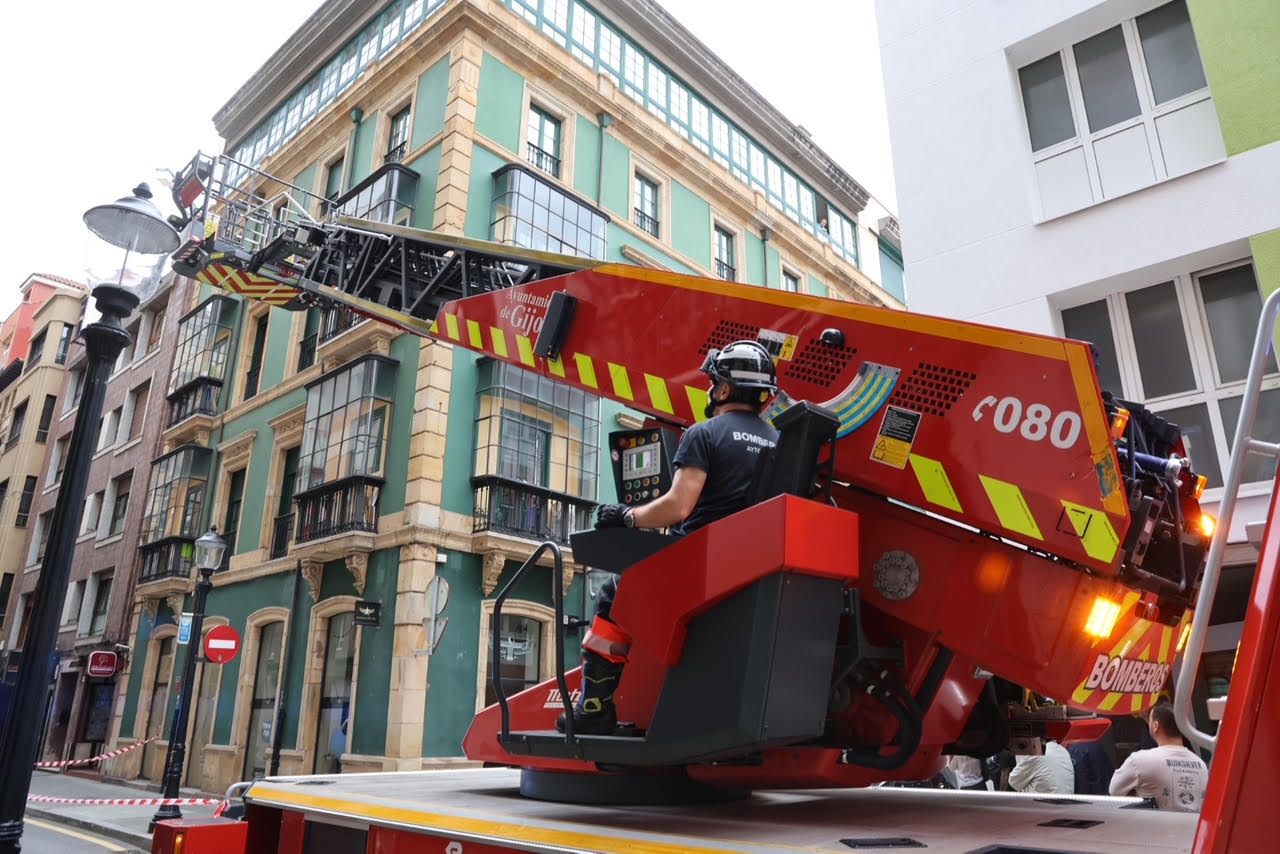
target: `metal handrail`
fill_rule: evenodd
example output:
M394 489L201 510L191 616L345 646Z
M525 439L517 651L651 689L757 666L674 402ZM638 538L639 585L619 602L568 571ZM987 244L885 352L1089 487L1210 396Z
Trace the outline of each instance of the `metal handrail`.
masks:
M1216 528L1209 550L1175 688L1174 701L1175 719L1182 734L1200 748L1211 752L1216 748L1217 736L1200 730L1195 725L1191 708L1193 688L1203 652L1227 543L1247 457L1250 453L1280 458L1280 444L1255 439L1251 434L1255 425L1269 353L1280 310L1280 289L1268 295L1261 312L1225 480Z
M555 627L554 633L556 680L565 714L565 741L569 744L575 744L572 706L565 676L563 640L564 622L563 599L563 558L560 546L549 540L542 543L511 577L498 594L494 601L490 631L490 655L491 683L501 712L501 734L499 743L503 744L510 738L510 717L508 703L500 674L500 630L502 605L526 572L535 565L545 552L550 550L553 556L552 596L553 600Z

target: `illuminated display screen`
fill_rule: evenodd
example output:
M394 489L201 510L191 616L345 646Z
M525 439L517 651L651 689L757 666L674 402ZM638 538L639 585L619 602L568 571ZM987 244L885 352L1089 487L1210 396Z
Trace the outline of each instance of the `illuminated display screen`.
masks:
M625 480L640 478L658 475L660 471L660 446L657 442L624 450L622 458L622 475Z

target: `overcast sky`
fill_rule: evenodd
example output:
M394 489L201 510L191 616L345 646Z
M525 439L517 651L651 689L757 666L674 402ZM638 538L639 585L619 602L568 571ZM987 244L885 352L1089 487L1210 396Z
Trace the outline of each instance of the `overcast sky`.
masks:
M221 150L210 117L318 5L319 0L221 0L213 5L165 0L118 0L108 3L73 0L69 3L20 4L10 9L0 36L0 72L6 94L6 172L0 221L0 317L18 302L18 287L30 272L46 272L80 278L87 245L80 217L86 208L125 195L139 180L150 180L159 197L167 194L154 180L156 168L181 168L197 150ZM872 0L789 0L659 0L670 12L794 122L808 128L816 142L890 209L896 209Z

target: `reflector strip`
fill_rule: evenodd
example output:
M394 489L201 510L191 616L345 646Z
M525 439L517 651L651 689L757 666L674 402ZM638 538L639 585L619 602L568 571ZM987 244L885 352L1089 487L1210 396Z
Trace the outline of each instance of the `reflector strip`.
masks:
M705 409L709 402L709 391L691 386L685 386L686 396L691 408L691 413L695 422L699 422L707 420Z
M505 359L509 357L505 334L502 329L495 327L490 327L490 336L494 353L497 357Z
M574 353L574 359L582 384L590 388L595 389L599 388L592 360L589 356L579 353Z
M958 513L964 512L953 486L940 462L917 454L910 454L909 461L926 500L935 505L946 508Z
M517 348L521 362L528 367L535 367L535 362L532 344L531 340L525 335L517 335Z
M467 319L468 340L472 348L478 350L483 350L483 342L480 325L477 321Z
M634 397L627 372L624 366L609 362L607 364L615 394L621 398L628 401L633 401Z
M1039 540L1044 538L1019 487L1014 484L980 474L981 482L1002 526L1011 531Z
M547 364L551 374L556 377L565 378L566 374L563 362L559 356L552 359L548 359Z
M1071 524L1077 536L1081 538L1084 547L1088 555L1099 560L1109 562L1114 556L1119 544L1119 538L1106 514L1101 511L1063 500L1064 514Z
M452 314L444 314L446 334L450 339L456 341L460 340L460 335L458 323L458 318Z
M665 379L661 377L645 373L644 376L649 395L654 407L665 413L674 414L674 410L669 395Z

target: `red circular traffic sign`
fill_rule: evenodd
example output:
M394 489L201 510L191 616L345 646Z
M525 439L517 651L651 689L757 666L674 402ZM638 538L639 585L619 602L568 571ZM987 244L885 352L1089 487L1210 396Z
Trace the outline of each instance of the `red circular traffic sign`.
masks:
M229 626L219 626L212 629L205 635L204 648L207 659L216 664L223 664L233 659L239 651L241 644L241 638L237 631Z

